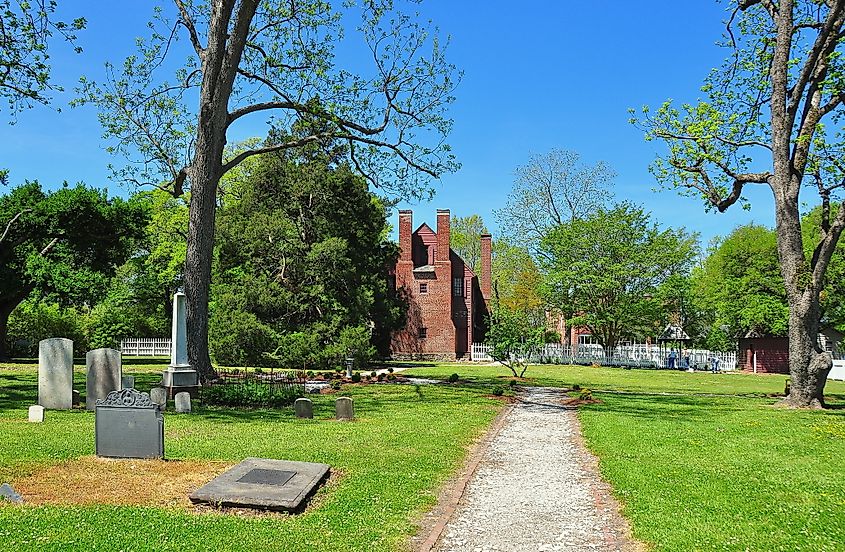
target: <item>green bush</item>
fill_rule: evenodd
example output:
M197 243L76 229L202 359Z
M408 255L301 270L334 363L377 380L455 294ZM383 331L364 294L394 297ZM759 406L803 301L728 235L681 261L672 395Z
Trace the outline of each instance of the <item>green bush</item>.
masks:
M580 390L579 399L585 401L589 401L593 400L592 390L585 388Z
M450 375L447 380L450 383L456 383L459 379L459 375L456 373L454 373Z
M354 372L350 380L354 383L359 383L361 380L361 374L356 372L355 374Z
M578 384L573 384L572 388L574 391L578 391L581 390L581 386Z
M334 379L331 383L330 385L332 389L336 390L340 390L342 386L342 381L339 379Z
M278 337L270 327L262 323L254 314L237 310L216 308L210 318L209 329L209 346L211 354L219 365L228 366L246 366L277 365L273 360L266 355L277 347Z
M371 379L372 378L375 378L377 375L376 371L372 371L370 374Z
M218 384L202 388L200 396L203 404L215 406L258 408L278 408L291 405L298 398L304 395L305 391L304 387L296 385L291 386L271 387L267 384L255 382L248 382L236 384Z
M492 393L495 396L502 396L504 393L504 388L501 386L497 386L493 388Z
M388 367L387 370L388 373L392 374L394 371L394 369L392 367Z
M382 381L384 380L385 376L385 374L383 373L379 373L377 376L377 381L381 382Z
M25 301L16 308L10 316L8 324L7 342L10 353L13 357L33 357L38 355L38 342L44 339L56 337L64 337L74 341L74 355L81 356L90 348L84 329L84 321L85 315L74 308L61 308L57 303L47 303L32 299Z

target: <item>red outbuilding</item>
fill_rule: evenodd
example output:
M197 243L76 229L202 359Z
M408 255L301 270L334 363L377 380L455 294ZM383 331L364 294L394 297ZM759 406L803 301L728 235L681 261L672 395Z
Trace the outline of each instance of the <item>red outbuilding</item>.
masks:
M391 351L394 358L454 359L463 357L471 351L472 345L483 341L487 326L488 304L491 287L491 235L481 235L481 278L450 248L450 211L439 209L437 213L436 232L424 223L412 232L413 214L410 210L399 210L399 236L400 256L394 271L396 287L404 292L409 304L406 327L392 335Z

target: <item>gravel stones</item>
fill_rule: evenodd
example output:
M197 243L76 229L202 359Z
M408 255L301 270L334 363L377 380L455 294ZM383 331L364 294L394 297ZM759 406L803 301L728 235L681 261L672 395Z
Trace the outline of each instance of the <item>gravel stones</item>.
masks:
M637 548L626 538L627 528L595 469L593 459L582 445L576 412L560 403L565 396L551 389L533 389L513 408L501 430L492 441L468 486L457 510L449 521L436 548L439 552L586 551L630 550Z

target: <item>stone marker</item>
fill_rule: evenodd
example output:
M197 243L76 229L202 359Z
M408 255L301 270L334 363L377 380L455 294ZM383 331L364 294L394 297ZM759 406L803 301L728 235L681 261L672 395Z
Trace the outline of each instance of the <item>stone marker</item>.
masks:
M299 418L313 418L313 404L311 400L307 398L297 398L294 404L296 417Z
M101 348L86 352L86 409L93 411L96 407L97 400L106 398L110 392L122 389L121 377L122 373L121 352L114 349L108 348Z
M308 498L329 475L330 467L325 464L254 458L248 458L231 468L191 494L188 499L196 503L209 503L217 506L247 508L293 512L302 511Z
M129 375L121 375L121 389L134 388L135 386L135 376Z
M48 409L71 409L73 397L73 341L65 338L50 338L39 342L38 387L38 404Z
M124 458L164 458L164 418L157 404L152 402L148 394L139 392L133 388L110 392L106 398L97 401L95 419L95 447L97 456Z
M354 410L353 399L346 397L338 397L335 403L336 415L336 419L341 420L350 420L354 419Z
M155 387L151 389L149 394L152 401L153 402L159 405L162 410L166 410L167 398L167 394L166 390L162 387Z
M28 421L35 423L40 423L44 421L44 407L39 405L31 405L28 410Z
M0 501L1 503L4 499L13 503L22 503L23 499L21 495L15 492L13 488L7 483L3 483L0 487Z
M199 383L198 372L188 363L187 346L186 301L185 293L177 292L173 298L172 334L171 341L171 363L163 373L162 378L162 386L168 390L168 395L172 397L180 391L197 391Z
M176 413L191 413L191 398L190 393L186 392L180 392L175 395L175 409Z

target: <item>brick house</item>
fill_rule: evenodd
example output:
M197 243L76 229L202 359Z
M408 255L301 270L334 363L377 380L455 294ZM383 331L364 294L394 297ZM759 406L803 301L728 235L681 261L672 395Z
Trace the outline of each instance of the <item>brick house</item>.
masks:
M436 231L424 223L412 232L413 214L410 210L399 210L399 237L400 255L393 274L397 289L403 290L409 303L406 327L392 335L391 350L393 358L457 359L469 354L473 343L483 341L486 329L491 283L491 235L481 235L481 277L477 276L467 264L450 247L450 211L438 209Z

